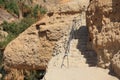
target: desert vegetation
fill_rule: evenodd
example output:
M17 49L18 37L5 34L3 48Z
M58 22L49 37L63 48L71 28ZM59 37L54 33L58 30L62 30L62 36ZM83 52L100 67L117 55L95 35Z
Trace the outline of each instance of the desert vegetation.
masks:
M5 30L8 34L8 35L5 39L4 41L0 42L0 48L5 48L5 47L9 42L15 38L21 33L25 30L32 24L37 20L34 18L25 18L23 19L19 22L15 22L11 23L4 22L2 25L4 32Z
M21 70L13 69L9 69L9 71L5 70L5 66L3 64L3 52L8 43L10 42L18 36L19 36L19 34L26 30L28 27L34 23L42 18L47 11L44 7L40 7L42 6L36 4L36 5L33 6L25 4L25 0L0 0L0 8L7 11L8 12L12 15L18 18L18 20L14 22L8 23L10 22L4 21L0 26L2 31L4 31L8 33L7 37L5 37L4 41L0 41L0 73L2 74L2 78L0 79L4 80L8 80L12 79L16 80L16 79L18 80L19 77L19 79L30 80L37 80L41 78L45 71L37 70L39 71L35 70L32 71L28 70ZM27 0L31 2L33 1L31 0ZM15 73L17 74L14 74Z
M0 48L3 49L4 49L7 44L12 40L15 38L21 33L25 30L32 24L36 22L38 20L42 18L47 11L45 8L40 6L41 5L30 6L25 4L24 1L25 0L19 0L21 1L17 0L0 0L0 8L2 8L6 10L12 14L12 15L17 16L18 16L20 20L16 22L9 23L5 21L4 22L1 26L2 26L4 32L5 30L8 34L8 35L5 39L4 41L0 42ZM29 0L31 1L33 0Z
M35 4L37 5L33 6L25 4L25 1L23 0L0 0L0 8L6 9L7 11L14 15L20 17L18 18L23 17L29 17L27 16L31 17L40 18L40 16L42 16L46 13L46 9L44 7L40 7L42 6ZM32 0L28 0L31 2L32 2Z

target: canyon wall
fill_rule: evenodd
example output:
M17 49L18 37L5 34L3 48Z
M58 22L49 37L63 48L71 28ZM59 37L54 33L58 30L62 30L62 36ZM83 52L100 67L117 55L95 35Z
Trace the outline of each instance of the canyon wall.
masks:
M120 12L120 1L118 0L92 0L88 8L87 13L87 25L89 29L90 37L90 41L93 45L92 47L94 48L97 53L99 62L98 61L98 66L105 68L108 68L110 65L111 63L112 66L112 69L115 70L115 71L118 75L120 71L116 71L119 70L120 70L119 68L120 64L116 63L120 61L119 59L114 56L116 53L119 57L119 55L118 51L120 50L120 14L119 16ZM116 58L118 60L115 60ZM112 65L111 62L111 60L112 61ZM115 57L115 59L113 58Z

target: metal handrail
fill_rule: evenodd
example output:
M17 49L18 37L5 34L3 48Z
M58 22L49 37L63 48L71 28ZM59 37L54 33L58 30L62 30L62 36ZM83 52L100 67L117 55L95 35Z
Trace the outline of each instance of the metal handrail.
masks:
M73 23L70 31L69 34L70 35L67 42L67 46L63 48L65 48L65 53L63 57L63 61L62 60L61 69L63 67L64 64L64 60L67 57L67 64L69 68L69 59L68 59L68 55L70 51L70 43L72 39L73 39L75 34L74 32L76 30L76 24L77 24L77 22L79 22L80 21L81 22L81 17L82 15L79 15L73 19ZM80 17L80 19L77 19L78 17ZM81 23L80 24L81 24Z

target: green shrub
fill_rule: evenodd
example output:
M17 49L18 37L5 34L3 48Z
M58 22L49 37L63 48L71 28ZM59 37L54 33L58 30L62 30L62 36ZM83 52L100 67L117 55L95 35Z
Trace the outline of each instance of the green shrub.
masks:
M17 32L15 31L18 31L17 27L18 29L17 24L18 23L10 23L4 22L2 26L3 26L3 30L9 33L10 34L16 34Z
M24 30L26 29L35 22L38 20L34 18L26 17L28 18L24 18L19 24L23 26L21 27L25 29Z
M0 0L0 7L7 9L10 13L13 13L19 15L19 8L17 4L16 0Z
M33 13L34 17L37 17L39 7L37 6L39 5L36 5L33 10Z
M42 15L46 14L47 11L44 7L40 7L40 12Z
M8 35L4 41L0 42L0 48L5 48L7 44L21 33L25 30L37 20L34 18L23 18L25 19L21 20L22 21L18 23L12 22L14 23L9 23L5 22L2 24L3 28L4 31L8 32L9 35Z
M6 2L5 3L5 7L10 13L14 13L18 15L19 15L19 8L15 0L10 0Z
M14 39L16 37L14 35L10 34L9 34L4 41L0 42L0 48L4 49L10 41Z
M33 15L35 18L40 17L40 16L45 14L47 11L46 9L38 5L36 5L33 9Z
M35 5L37 6L31 8L27 5L24 4L24 2L19 3L19 1L20 0L0 0L0 6L2 5L3 7L3 4L5 9L6 9L11 13L13 13L19 15L19 9L21 9L23 13L23 17L24 17L20 22L14 23L16 22L10 23L4 22L2 25L4 31L8 32L9 36L8 34L8 37L6 37L5 41L0 42L0 48L5 48L6 45L12 40L25 30L31 25L39 18L45 14L47 12L46 9L38 5ZM19 7L18 5L19 4Z
M4 7L3 8L5 7L5 1L4 0L0 0L0 7Z
M30 17L35 16L33 17L38 18L44 15L47 11L45 8L38 5L37 5L33 7L25 4L24 1L24 0L23 1L17 0L0 0L0 7L3 7L4 8L9 12L13 14L17 14L15 15L19 16L19 10L21 10L23 17L25 17L32 16Z
M22 21L18 23L12 22L14 23L10 23L4 22L2 26L3 26L3 30L9 33L10 34L18 36L16 35L18 35L26 29L36 21L36 19L34 18L23 18L25 19L21 20Z
M31 15L32 11L32 8L29 6L24 4L22 6L18 6L20 7L22 11L23 17L29 17L27 16Z

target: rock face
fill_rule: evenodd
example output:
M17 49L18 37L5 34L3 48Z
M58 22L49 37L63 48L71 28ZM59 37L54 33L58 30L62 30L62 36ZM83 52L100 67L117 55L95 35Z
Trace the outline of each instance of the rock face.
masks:
M33 4L38 4L43 6L47 8L48 13L51 12L55 13L59 13L64 12L62 13L67 12L71 13L80 12L78 11L82 10L82 8L87 7L89 3L89 0L83 0L85 1L79 0L33 0Z
M47 64L50 58L51 58L51 54L54 46L54 41L56 41L60 39L64 33L62 32L61 27L62 26L56 26L58 25L54 26L53 25L49 26L51 25L48 26L49 28L42 31L41 30L42 27L40 26L43 26L41 22L34 24L24 32L18 37L9 44L8 45L5 50L4 53L4 60L6 61L4 61L6 65L14 68L31 69L45 69L47 66ZM54 28L55 27L57 28Z
M78 1L74 0L70 0L66 1L64 0L59 1L61 2L61 4L57 4L48 6L46 6L48 10L48 12L61 13L67 13L65 12L73 14L76 13L78 13L80 11L85 9L85 7L86 9L89 3L89 0L83 0L85 1L77 0Z
M39 21L31 26L24 32L21 34L14 40L8 44L4 52L4 63L8 66L13 68L22 69L44 69L46 68L48 63L52 56L53 50L56 51L58 51L59 48L55 50L55 48L56 46L61 48L63 46L59 46L59 44L64 45L66 40L61 38L66 38L62 36L67 36L69 31L70 27L72 24L74 17L77 17L82 9L82 8L77 6L80 4L75 3L77 7L76 7L77 12L78 13L74 13L75 12L74 9L69 9L71 10L70 12L74 12L73 13L69 13L69 11L66 10L65 9L65 13L61 13L60 11L56 13L47 12L49 13L40 21ZM54 55L58 54L55 51L55 53ZM72 1L71 4L73 3ZM61 40L63 41L58 41ZM67 6L67 3L66 4ZM72 5L71 6L72 8ZM59 14L60 13L62 14Z
M114 54L116 54L120 49L120 14L119 16L120 10L120 4L119 6L120 1L116 0L92 0L88 8L87 13L87 24L89 29L90 35L90 41L92 42L93 46L92 46L96 51L98 55L98 59L99 61L98 65L104 68L109 67L109 66L111 62L111 60Z
M24 69L45 69L47 66L48 61L51 59L53 51L53 47L55 49L56 45L58 47L59 46L58 40L62 40L60 39L65 35L66 35L66 37L69 30L69 26L71 25L73 17L75 16L71 16L70 18L71 19L67 19L68 16L63 16L57 15L55 14L54 16L49 18L50 17L45 17L44 19L40 21L35 24L34 24L24 32L21 34L14 40L8 44L4 52L4 61L6 65L13 68ZM64 44L65 40L61 39L63 40L62 45ZM71 21L69 22L67 22L67 20ZM57 48L56 52L57 50L58 52L58 48ZM59 18L61 19L58 19Z
M114 71L114 73L115 71L117 75L120 79L120 50L116 53L118 54L115 54L112 60L112 68Z

